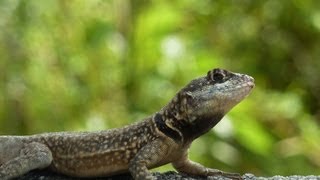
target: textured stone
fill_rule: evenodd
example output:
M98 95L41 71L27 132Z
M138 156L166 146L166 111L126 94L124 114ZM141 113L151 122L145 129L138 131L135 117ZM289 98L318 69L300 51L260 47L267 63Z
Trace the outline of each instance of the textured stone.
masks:
M227 180L229 179L224 177L218 176L203 177L193 176L189 176L184 174L178 173L171 171L167 171L169 172L162 173L156 172L152 174L156 177L157 177L157 180ZM33 171L16 180L75 180L80 178L74 178L61 175L48 171ZM276 175L272 177L256 177L255 175L247 173L242 176L244 180L320 180L320 176L311 175L307 176L292 175L290 176L282 176ZM132 180L132 177L128 174L124 174L126 175L120 175L111 177L97 178L92 178L90 179L86 178L86 180Z

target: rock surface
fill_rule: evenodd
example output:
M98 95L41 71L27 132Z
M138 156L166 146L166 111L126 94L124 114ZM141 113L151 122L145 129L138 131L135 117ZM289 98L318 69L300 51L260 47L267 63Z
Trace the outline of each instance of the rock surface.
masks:
M168 171L170 172L160 173L156 172L152 174L157 177L157 180L227 180L229 179L224 177L218 176L202 177L190 176L183 174L177 173L172 171ZM18 180L77 180L80 178L73 178L47 171L33 171L17 179ZM320 176L311 175L309 176L302 176L296 175L288 176L284 177L284 176L262 177L257 177L252 174L247 173L241 177L245 180L320 180ZM114 177L97 178L85 179L90 180L132 180L132 177L128 174L123 174L125 175L112 176Z

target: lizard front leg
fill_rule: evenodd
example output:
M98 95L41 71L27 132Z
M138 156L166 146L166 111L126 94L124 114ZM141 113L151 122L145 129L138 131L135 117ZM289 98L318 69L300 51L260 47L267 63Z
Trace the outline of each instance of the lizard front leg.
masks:
M153 180L155 179L152 175L148 169L148 167L153 167L163 160L166 155L168 151L168 145L164 143L160 139L156 139L139 150L132 160L130 161L129 166L129 170L131 174L135 180Z
M31 170L44 168L50 165L52 161L52 156L51 152L48 147L43 144L34 142L33 143L27 144L21 149L20 154L16 157L8 161L3 163L0 167L0 179L2 180L6 180L14 178L22 175L26 173Z
M183 173L195 175L206 176L212 176L219 175L232 179L242 179L241 175L237 173L232 173L226 172L220 171L222 170L208 168L198 163L194 162L189 159L187 154L186 154L176 161L172 162L173 167L178 171Z

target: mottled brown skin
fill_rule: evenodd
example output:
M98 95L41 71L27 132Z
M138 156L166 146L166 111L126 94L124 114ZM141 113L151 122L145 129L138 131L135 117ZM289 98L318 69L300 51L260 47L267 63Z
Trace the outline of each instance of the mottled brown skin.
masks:
M77 177L88 177L109 176L130 171L135 180L154 179L148 169L172 162L176 170L189 174L206 176L213 175L222 175L234 179L242 179L239 174L223 172L219 170L207 168L188 159L188 150L193 140L205 133L215 126L228 111L246 97L254 86L253 79L249 76L220 69L215 69L208 72L207 76L198 78L192 81L185 87L163 108L158 112L140 122L122 128L95 132L64 132L40 134L29 136L0 136L0 179L11 179L22 175L33 169L49 168L60 173Z

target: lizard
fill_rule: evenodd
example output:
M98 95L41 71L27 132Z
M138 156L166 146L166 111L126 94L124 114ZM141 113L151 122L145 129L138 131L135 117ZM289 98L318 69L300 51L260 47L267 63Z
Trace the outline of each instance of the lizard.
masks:
M175 95L170 102L153 115L125 127L93 132L54 132L23 136L0 136L0 179L5 180L16 178L32 170L48 168L58 173L76 177L103 177L130 172L134 180L155 180L149 169L171 163L176 170L186 174L203 176L220 175L233 179L241 179L241 175L237 173L232 173L206 167L198 163L191 161L188 157L188 150L193 140L206 133L222 119L224 115L247 96L255 86L254 80L251 76L217 68L209 71L206 76L199 77L193 80L179 91Z

